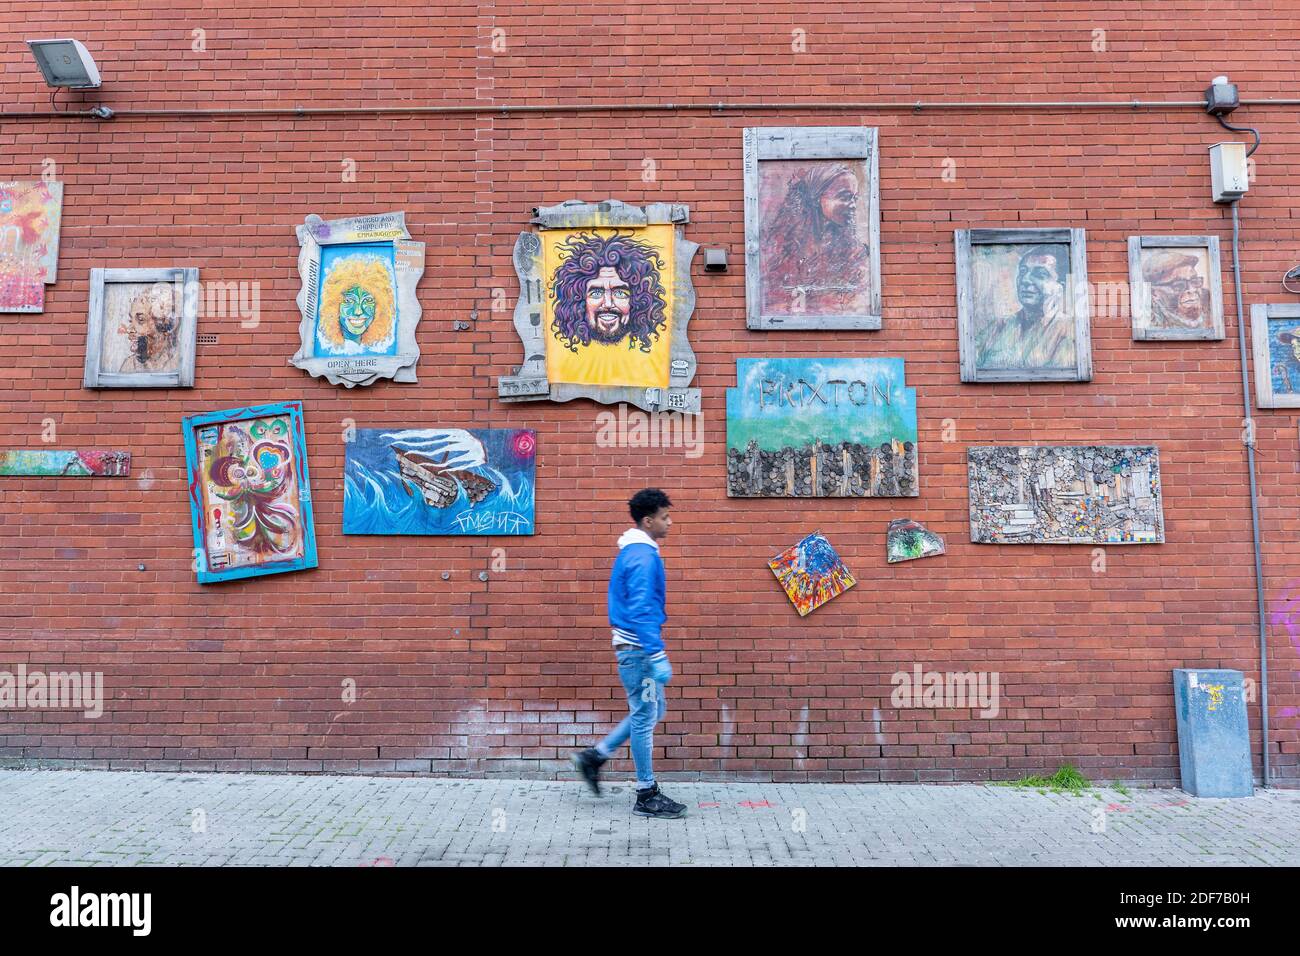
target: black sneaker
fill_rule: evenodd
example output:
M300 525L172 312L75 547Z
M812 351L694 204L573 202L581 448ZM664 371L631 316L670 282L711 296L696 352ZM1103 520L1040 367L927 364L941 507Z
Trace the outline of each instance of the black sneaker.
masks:
M657 785L649 789L637 791L637 799L633 810L634 814L653 818L674 819L682 817L686 814L687 807L670 799L660 791Z
M603 757L593 748L589 748L571 755L571 762L588 784L596 796L602 796L599 784L599 772L602 765L608 758Z

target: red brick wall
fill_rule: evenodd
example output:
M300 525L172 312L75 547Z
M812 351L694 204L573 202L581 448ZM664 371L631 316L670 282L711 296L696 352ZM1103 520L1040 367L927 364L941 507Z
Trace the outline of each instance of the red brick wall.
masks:
M666 549L674 680L657 768L666 773L846 781L1007 779L1073 762L1096 780L1177 781L1171 667L1234 667L1260 677L1228 211L1209 202L1207 146L1230 137L1199 110L796 110L798 104L895 100L1197 100L1211 77L1226 71L1251 99L1296 96L1298 50L1287 5L1182 2L1147 16L1126 3L1059 4L1027 21L1018 4L619 4L470 3L339 10L282 2L0 3L3 111L48 110L49 98L22 40L76 35L93 51L106 81L98 94L59 94L59 108L100 101L115 108L741 102L788 105L774 110L196 118L0 122L0 178L35 178L51 158L66 186L59 277L42 316L8 316L0 447L39 447L43 420L55 420L59 447L122 447L134 454L130 479L0 480L0 668L103 670L108 701L98 721L59 711L0 711L0 756L118 767L424 771L548 775L624 712L604 620L604 584L631 491L657 484L674 496L676 526ZM491 311L494 288L516 296L510 249L534 206L575 198L688 203L693 241L729 249L731 272L694 277L699 300L691 328L704 398L705 453L596 447L597 404L500 404L494 382L522 359L508 312ZM1125 282L1128 235L1214 233L1224 241L1225 342L1196 344L1133 343L1127 314L1094 317L1092 383L961 386L955 333L954 228L1084 226L1092 282ZM880 127L884 329L841 335L747 333L744 320L741 128L800 124ZM919 400L921 498L863 500L727 500L723 400L739 356L902 355ZM360 426L529 426L539 430L538 534L530 538L346 538L340 533L344 419ZM201 588L194 580L179 420L187 414L294 398L305 403L320 569ZM286 365L297 344L295 227L309 212L331 217L404 209L414 237L428 243L418 384L339 389ZM988 443L1154 443L1160 447L1168 544L1107 548L1105 573L1094 573L1088 546L975 546L968 542L965 448ZM260 282L262 321L203 320L194 390L82 390L89 269L193 264L203 280ZM1295 302L1277 280L1300 259L1300 227L1292 213L1300 145L1293 108L1245 106L1233 118L1262 130L1256 180L1242 205L1244 302ZM1256 417L1267 598L1273 613L1300 574L1297 415L1265 410ZM801 621L766 568L766 559L812 529L826 531L860 581L853 590ZM892 709L890 675L920 662L924 670L1000 672L1002 714ZM1279 779L1300 782L1300 644L1281 621L1270 628L1272 766ZM947 557L893 566L884 562L884 528L892 517L914 516L947 538ZM1252 746L1259 764L1259 706L1251 705ZM505 571L489 571L494 548L505 548ZM360 699L340 700L349 677Z

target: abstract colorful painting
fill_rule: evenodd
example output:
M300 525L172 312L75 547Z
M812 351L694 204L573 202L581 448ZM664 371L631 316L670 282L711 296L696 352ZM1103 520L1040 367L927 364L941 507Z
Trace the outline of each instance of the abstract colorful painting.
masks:
M37 449L33 450L10 450L0 451L0 476L8 477L29 476L54 477L74 476L78 477L97 476L119 477L130 476L131 456L129 452L92 450L73 451L69 450Z
M819 532L814 532L778 555L768 563L801 618L855 585L856 580L825 537Z
M183 425L198 582L206 583L317 567L302 406L300 402L287 402L187 417Z
M628 403L648 411L699 412L699 390L689 388L697 363L686 336L695 301L689 266L698 246L683 237L688 208L674 204L653 204L642 209L613 200L598 203L570 202L538 209L532 221L537 230L521 233L514 249L514 262L521 289L513 320L524 348L525 364L498 380L498 395L507 402L587 398L606 404Z
M422 311L415 291L424 270L425 244L411 241L401 212L328 221L312 215L296 230L300 246L299 269L303 284L297 300L301 314L300 330L301 346L291 362L311 374L348 387L370 385L382 376L409 383L416 381L415 366L420 354L414 333Z
M1221 340L1225 337L1218 236L1130 236L1128 240L1130 280L1130 300L1134 340Z
M782 127L745 129L744 137L746 233L747 325L754 329L879 329L881 318L877 129L862 127Z
M968 448L969 502L972 541L977 543L1140 544L1164 543L1164 530L1158 450L1152 446L980 446Z
M1263 408L1300 408L1300 306L1285 304L1252 305L1251 312L1251 337L1258 407Z
M63 183L55 181L0 183L0 312L40 313L44 310L44 286L56 280L63 193Z
M485 429L423 428L419 429L359 429L345 447L343 530L345 534L473 535L533 535L536 433L529 429Z
M165 268L161 269L92 269L85 369L83 383L88 388L127 387L189 387L193 386L198 300L198 268Z
M906 387L903 358L750 358L737 360L738 387L726 390L728 495L734 497L907 497L919 495L916 404L915 388Z
M1084 229L978 229L956 231L958 322L963 381L1085 381L1091 378L1090 327Z
M901 518L892 520L887 530L887 563L896 563L941 555L945 554L945 543L941 537L928 529L921 523L912 519Z

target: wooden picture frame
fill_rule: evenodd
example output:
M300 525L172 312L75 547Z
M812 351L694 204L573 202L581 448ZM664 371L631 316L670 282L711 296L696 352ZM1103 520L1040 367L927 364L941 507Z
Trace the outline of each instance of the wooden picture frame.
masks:
M1251 328L1252 350L1256 387L1256 405L1261 409L1284 408L1300 408L1300 361L1295 352L1295 339L1300 336L1300 305L1278 304L1257 304L1251 306ZM1294 383L1295 393L1275 386L1275 380L1285 385ZM1293 350L1289 358L1281 349L1288 344ZM1290 341L1274 341L1281 336L1287 336ZM1284 323L1287 327L1275 330L1275 326Z
M696 302L690 267L699 245L684 236L690 209L684 204L653 203L641 208L612 199L594 203L573 199L553 206L533 208L532 229L519 233L512 254L520 290L512 320L523 349L524 363L497 379L498 397L508 403L540 401L567 402L583 397L602 404L626 403L649 412L662 411L700 414L701 389L690 387L698 365L687 335ZM585 357L612 348L608 341L564 342L575 274L566 263L595 259L566 253L570 242L611 243L624 240L630 248L646 250L621 257L621 262L648 270L652 261L660 264L635 284L659 304L658 310L636 305L640 294L634 294L625 316L644 321L653 313L655 329L645 332L646 349L656 360L654 381L635 375L574 375L567 356Z
M1128 241L1130 310L1134 341L1217 341L1225 338L1219 240L1216 235L1200 236L1129 236ZM1186 250L1193 260L1198 250L1205 250L1206 273L1202 286L1202 312L1209 321L1193 324L1176 314L1175 310L1162 308L1153 301L1153 284L1150 280L1150 269L1144 270L1144 260L1148 250L1171 250L1167 257L1179 250ZM1180 264L1175 260L1168 264L1165 271L1196 266L1191 260Z
M116 388L193 388L199 287L197 267L175 267L147 269L92 269L91 274L83 386L89 389ZM137 296L152 300L141 303L139 331L148 333L137 336L138 349L124 352L125 334L108 355L105 349L106 323L113 321L107 315L115 286L149 286ZM158 310L165 308L166 287L170 287L172 302L180 304L173 335L156 318ZM110 371L102 367L107 362L118 366L118 371ZM149 370L150 364L163 364L165 368ZM136 306L133 302L127 305L128 311Z
M425 269L425 243L412 241L402 211L326 221L313 213L294 231L300 247L297 265L302 286L295 300L300 312L299 348L289 361L297 368L347 388L370 385L385 377L401 383L417 383L416 366L421 355L415 332L423 312L416 291ZM345 324L345 315L359 323L356 327Z
M768 127L743 130L743 153L747 329L757 330L877 330L881 328L881 293L878 129L869 127ZM771 228L765 222L765 190L761 167L763 163L808 161L804 171L792 172L786 200L779 210L791 223L781 244L797 241L798 216L805 209L809 217L823 216L826 224L844 231L843 254L853 259L840 264L849 287L834 285L833 267L807 266L806 285L794 287L791 296L768 296L768 283L775 282L773 255L764 245L772 243ZM832 178L849 172L856 191L852 209L865 209L865 224L856 213L849 225L838 221L808 197L820 189L830 194ZM828 175L817 176L813 162L827 161ZM815 280L825 289L829 277L832 291L824 293L818 303ZM805 195L795 195L794 182L802 175ZM864 292L856 287L865 271L869 288ZM838 300L841 308L832 312L825 306ZM860 248L864 230L866 249ZM818 261L813 256L800 262Z
M194 568L200 585L318 567L302 403L293 401L187 416L182 423L194 547Z
M1090 296L1087 278L1085 230L1081 228L1056 228L1048 229L961 229L954 231L961 381L971 383L1000 382L1091 381L1092 371L1090 340ZM1021 266L1033 254L1037 258L1047 258L1032 247L1068 245L1069 272L1059 294L1053 335L1044 327L1037 344L1027 347L1028 356L1011 361L981 357L1000 351L1015 351L995 348L996 343L1014 342L1015 316L1028 311L1031 304L1021 301L1019 312L1000 318L987 316L988 302L977 302L977 286L984 287L987 276L975 276L976 268L989 268L991 264L978 262L999 247L1029 247L1021 257ZM1063 355L1065 360L1050 364L1032 361L1035 352L1048 351ZM1018 281L1010 286L1019 297ZM1006 256L1013 256L1017 250L1008 248ZM1059 266L1061 256L1051 253ZM1067 342L1073 343L1068 349L1059 347Z

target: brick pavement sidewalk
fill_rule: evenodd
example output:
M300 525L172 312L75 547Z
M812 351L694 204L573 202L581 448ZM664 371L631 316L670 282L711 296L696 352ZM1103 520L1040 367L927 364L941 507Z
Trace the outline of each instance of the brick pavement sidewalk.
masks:
M41 770L0 770L0 865L593 865L644 864L745 865L1300 865L1300 791L1259 791L1252 799L1194 799L1177 790L1132 790L1128 796L1104 787L1078 796L985 785L664 783L664 790L690 808L683 821L646 820L630 814L633 793L630 784L613 782L599 800L577 782L431 778Z

